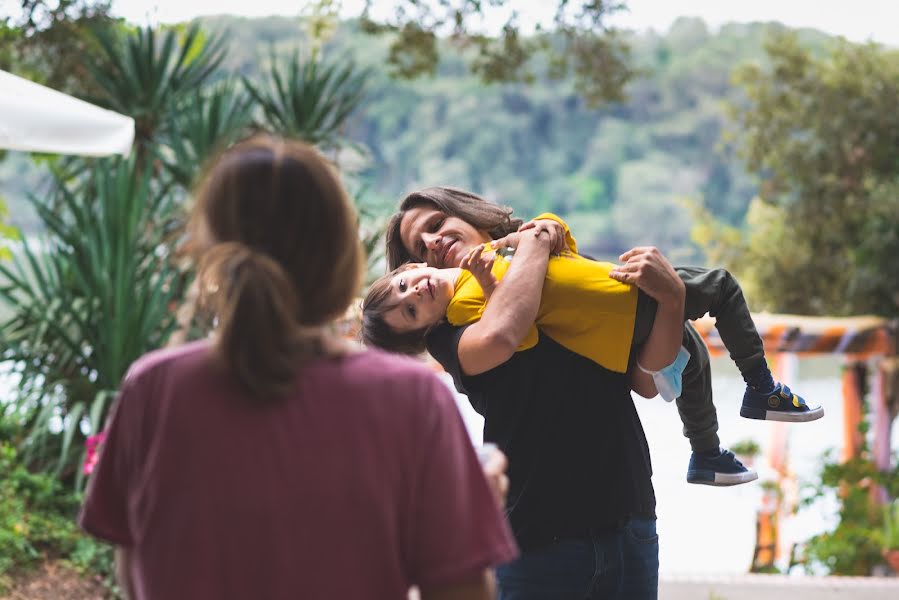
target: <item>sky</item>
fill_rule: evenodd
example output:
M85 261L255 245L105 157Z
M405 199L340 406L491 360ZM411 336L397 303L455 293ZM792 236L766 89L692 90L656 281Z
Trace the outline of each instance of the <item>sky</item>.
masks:
M678 16L700 16L713 28L729 22L778 21L792 27L809 27L860 42L871 40L899 48L899 0L734 0L627 0L628 12L618 16L614 22L621 27L640 31L650 29L664 33ZM223 13L253 17L273 15L297 15L307 3L299 0L149 0L113 0L113 11L136 23L176 22L187 20L196 16ZM533 23L550 21L556 3L545 0L510 0L519 11L520 24L527 26ZM363 0L337 0L343 7L343 13L349 15L359 14ZM392 1L375 0L376 10L389 10ZM497 15L486 24L488 28L504 20L503 15Z

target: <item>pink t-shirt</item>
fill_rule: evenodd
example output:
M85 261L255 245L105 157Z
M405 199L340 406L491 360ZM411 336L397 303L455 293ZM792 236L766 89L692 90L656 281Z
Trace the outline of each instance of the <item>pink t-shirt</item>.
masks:
M81 527L93 535L132 549L132 576L138 599L266 599L405 598L410 585L425 587L469 581L487 567L511 560L517 553L507 524L494 502L449 390L429 371L415 362L373 351L314 361L300 369L294 394L282 401L262 406L244 397L233 379L212 365L210 345L201 341L176 349L152 353L135 362L126 377L80 518Z

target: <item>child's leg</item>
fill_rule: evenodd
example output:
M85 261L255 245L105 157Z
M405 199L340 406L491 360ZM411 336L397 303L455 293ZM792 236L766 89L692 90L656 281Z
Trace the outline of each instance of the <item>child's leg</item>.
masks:
M693 452L703 452L719 448L718 425L716 409L713 403L711 381L711 374L708 351L703 341L692 325L686 323L684 327L683 345L691 354L690 360L684 370L682 378L683 385L681 396L675 401L683 426L683 435L689 439Z
M690 352L691 357L682 374L682 392L676 403L683 426L683 433L689 439L693 452L687 474L688 482L708 485L725 486L748 482L757 479L757 474L740 463L731 452L721 449L719 445L717 413L712 399L711 374L708 351L703 340L690 323L685 323L682 344ZM632 356L636 355L637 350L646 340L653 325L657 303L641 291L638 295L636 318L632 348Z
M698 319L707 313L716 319L716 327L723 342L740 371L747 386L740 415L749 418L797 422L812 421L824 415L822 407L810 408L802 398L792 393L786 385L775 383L766 362L763 343L755 326L739 284L729 272L723 269L708 269L692 267L681 267L676 269L686 286L685 319Z
M708 269L693 267L678 267L676 271L686 285L685 318L692 320L702 317L707 313L716 319L716 327L724 345L748 384L751 377L757 376L759 369L763 367L762 378L766 375L770 378L766 363L763 344L753 321L741 289L735 278L725 269Z
M708 351L701 337L689 323L685 323L682 344L692 354L682 374L682 392L676 403L683 426L683 435L689 439L693 452L705 452L718 449L720 442L717 434L718 426L716 409L713 403L711 383L711 374ZM634 352L645 342L653 326L657 302L639 290L633 344Z
M709 356L705 343L690 323L686 323L684 328L683 345L692 355L683 373L683 393L677 400L678 411L682 422L684 435L689 439L693 451L688 468L687 479L689 483L719 486L729 486L754 481L758 476L756 472L746 468L731 452L719 447L717 414L713 402Z

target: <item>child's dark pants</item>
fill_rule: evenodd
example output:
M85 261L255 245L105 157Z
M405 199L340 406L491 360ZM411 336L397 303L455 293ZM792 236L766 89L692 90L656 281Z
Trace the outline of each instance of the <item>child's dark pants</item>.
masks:
M743 374L750 373L765 362L763 343L752 320L740 286L730 273L723 269L707 269L695 267L677 267L676 271L686 285L685 321L700 318L707 313L716 319L716 328L732 359ZM719 446L717 416L712 397L711 374L708 351L701 337L689 322L684 324L683 346L692 354L683 374L683 392L676 402L683 425L684 435L689 438L693 451L703 451ZM632 348L639 348L646 340L652 328L656 310L656 301L641 291L638 296L635 327Z

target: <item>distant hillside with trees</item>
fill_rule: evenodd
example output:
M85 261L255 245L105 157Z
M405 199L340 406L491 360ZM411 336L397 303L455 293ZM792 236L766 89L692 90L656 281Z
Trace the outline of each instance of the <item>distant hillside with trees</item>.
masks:
M571 81L556 82L539 73L536 82L485 85L465 68L465 58L452 48L443 52L436 76L407 81L391 78L383 67L387 57L388 39L362 34L354 22L342 23L322 50L331 57L344 55L374 70L367 99L351 124L350 136L368 151L365 173L370 193L382 205L391 206L407 191L421 186L443 184L472 189L513 207L523 216L551 210L569 218L584 247L596 255L612 257L634 244L655 243L681 261L703 261L702 254L690 240L692 216L684 206L684 198L703 203L714 216L729 224L740 225L758 186L721 138L728 122L724 103L739 99L730 79L737 65L764 60L764 38L781 25L728 25L712 33L701 19L683 18L663 34L643 34L630 37L634 66L642 73L627 87L628 101L594 110L577 94ZM307 46L300 20L280 18L256 19L221 17L202 20L208 30L231 32L226 67L251 77L275 55L286 55L292 48ZM821 49L833 40L822 33L802 31L803 43Z
M662 34L635 34L628 39L638 76L626 87L627 101L591 109L569 79L558 81L547 76L548 65L538 66L534 82L486 85L466 68L466 59L457 48L442 49L435 76L408 81L391 77L386 65L390 36L373 36L360 31L358 21L340 23L320 51L332 58L345 57L373 70L365 102L349 123L347 136L358 144L362 156L347 159L358 167L368 201L379 211L388 211L405 192L420 186L444 184L472 189L515 208L522 217L552 210L570 219L583 248L597 256L613 257L629 246L653 242L680 262L704 262L701 250L689 240L693 219L686 200L703 205L722 223L740 225L758 186L722 138L727 126L725 102L740 100L730 78L737 65L764 60L763 42L772 29L784 29L776 24L727 25L712 33L701 19L683 18ZM313 52L304 23L300 19L276 17L256 19L222 16L199 20L208 33L227 32L226 53L222 70L255 79L270 65L273 56L284 60L295 48ZM0 163L0 192L8 198L14 222L22 223L21 196L36 179L21 154ZM817 32L800 32L804 44L824 49L833 39Z

